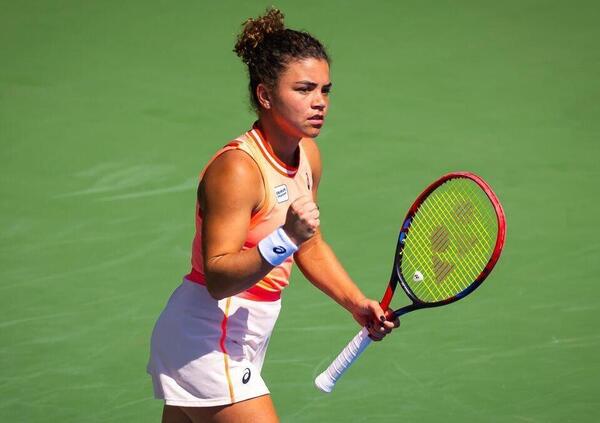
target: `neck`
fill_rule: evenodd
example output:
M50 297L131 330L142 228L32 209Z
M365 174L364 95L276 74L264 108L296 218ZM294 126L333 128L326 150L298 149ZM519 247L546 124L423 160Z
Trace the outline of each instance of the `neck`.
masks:
M266 140L270 145L277 157L282 161L289 166L294 167L298 165L297 161L298 157L297 154L298 146L302 138L295 136L291 136L287 133L283 131L281 127L275 123L273 119L268 115L261 115L258 122L259 129L262 131Z

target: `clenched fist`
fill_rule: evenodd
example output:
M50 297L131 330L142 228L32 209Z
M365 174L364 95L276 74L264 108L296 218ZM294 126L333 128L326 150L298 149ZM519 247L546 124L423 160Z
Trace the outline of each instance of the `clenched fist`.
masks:
M311 238L316 232L320 224L318 207L309 196L302 196L295 200L288 208L286 219L283 229L290 238L298 246L305 241Z

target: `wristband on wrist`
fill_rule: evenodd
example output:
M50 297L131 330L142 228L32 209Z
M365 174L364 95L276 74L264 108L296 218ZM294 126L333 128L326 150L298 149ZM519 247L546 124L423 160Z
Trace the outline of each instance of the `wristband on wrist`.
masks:
M263 239L258 244L258 249L261 255L267 262L273 266L277 266L284 262L287 258L293 254L298 250L298 246L288 237L284 230L280 227Z

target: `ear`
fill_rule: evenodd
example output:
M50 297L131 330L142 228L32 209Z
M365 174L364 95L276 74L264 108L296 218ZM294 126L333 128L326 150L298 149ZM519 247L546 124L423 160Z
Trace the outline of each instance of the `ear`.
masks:
M256 92L258 101L262 108L267 109L267 110L271 108L271 97L269 89L262 83L261 83L257 85Z

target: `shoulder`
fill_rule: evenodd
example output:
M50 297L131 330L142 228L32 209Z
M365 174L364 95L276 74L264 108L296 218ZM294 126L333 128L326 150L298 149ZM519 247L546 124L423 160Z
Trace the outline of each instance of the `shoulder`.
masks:
M207 199L211 198L220 201L227 199L235 199L250 203L254 205L258 204L262 197L262 177L258 166L254 160L244 151L236 149L232 149L224 152L214 159L207 167L202 177L199 188L198 193L201 204Z
M205 171L203 179L230 179L261 180L260 171L258 166L252 157L244 151L239 149L233 149L224 152L215 158L208 166Z

